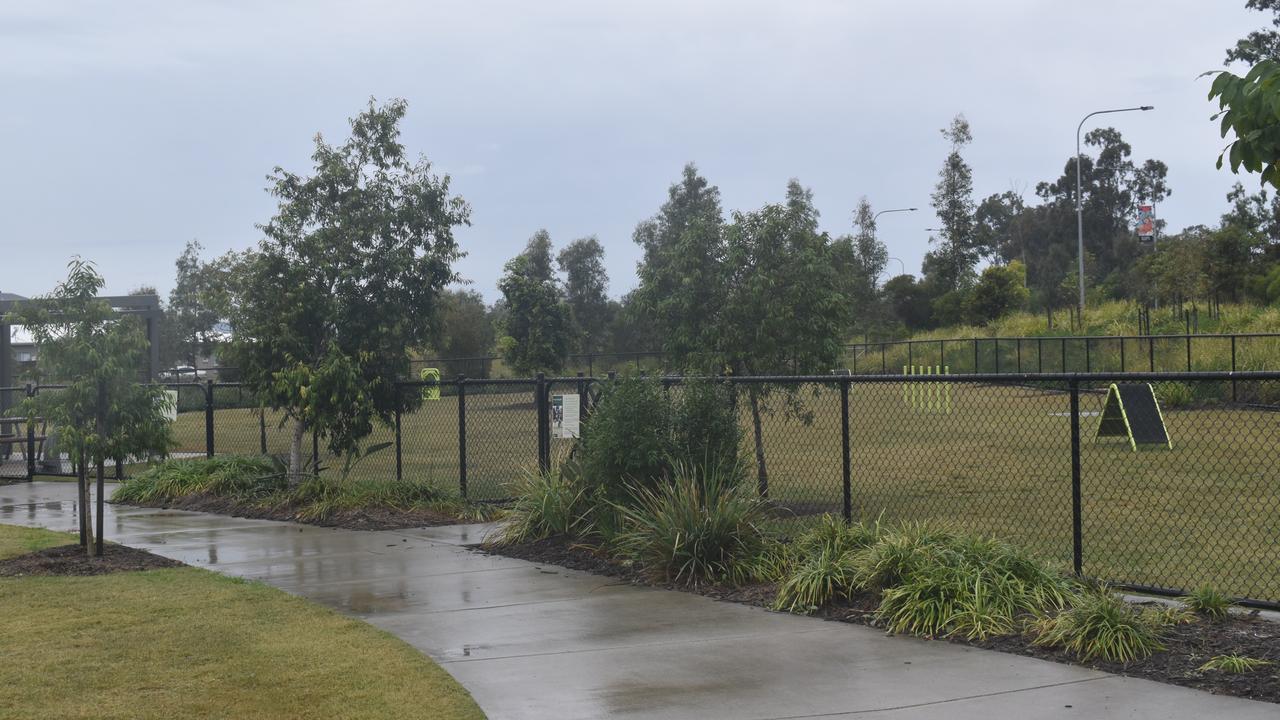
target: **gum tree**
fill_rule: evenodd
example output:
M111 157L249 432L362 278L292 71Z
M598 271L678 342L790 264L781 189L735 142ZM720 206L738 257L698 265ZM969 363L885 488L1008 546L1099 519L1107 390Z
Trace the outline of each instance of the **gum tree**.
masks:
M104 283L90 262L77 258L70 263L68 276L51 295L22 305L7 320L27 327L39 349L41 378L66 387L39 393L25 403L28 418L41 417L59 432L60 446L68 448L77 471L80 541L90 555L102 555L104 464L109 461L119 462L165 452L170 444L170 426L165 413L173 407L162 387L141 383L146 374L148 342L145 329L135 317L117 315L107 303L96 298ZM97 471L97 541L92 521L88 468L91 463Z
M418 399L414 393L398 399L393 381L409 373L410 349L425 346L434 335L441 291L457 278L451 266L461 256L453 229L469 222L469 206L460 198L450 195L450 177L434 175L426 158L411 159L399 139L399 124L408 106L400 99L379 106L371 99L367 108L350 121L351 136L340 145L330 145L317 134L311 175L301 175L275 167L270 192L280 200L276 216L260 228L266 236L236 275L238 296L232 316L234 338L229 354L262 404L283 412L292 429L289 457L289 477L295 484L302 476L302 441L308 429L323 440L333 454L359 455L359 442L371 433L375 422L391 423L397 403L410 408Z

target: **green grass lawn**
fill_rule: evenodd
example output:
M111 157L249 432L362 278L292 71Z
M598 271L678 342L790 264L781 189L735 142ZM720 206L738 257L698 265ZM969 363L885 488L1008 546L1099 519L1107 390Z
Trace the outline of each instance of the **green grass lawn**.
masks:
M352 620L262 584L240 581L191 567L86 577L38 577L0 578L0 641L4 665L0 687L0 718L441 718L471 719L484 717L465 690L436 665L405 643L362 622ZM72 535L0 524L0 559L72 541Z

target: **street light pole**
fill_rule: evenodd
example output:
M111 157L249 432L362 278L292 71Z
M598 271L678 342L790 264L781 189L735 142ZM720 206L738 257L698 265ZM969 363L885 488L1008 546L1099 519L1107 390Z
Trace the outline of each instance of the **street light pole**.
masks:
M1143 106L1104 110L1092 112L1083 117L1077 128L1076 139L1076 197L1078 244L1078 312L1082 324L1085 305L1084 256L1082 204L1081 162L1080 136L1083 125L1091 117L1102 114L1136 111L1148 111L1154 109L1153 106L1145 105Z
M902 260L896 257L890 256L886 258L889 260L897 261L900 265L902 271L900 275L906 275L905 264Z
M897 212L912 212L918 210L914 206L909 208L903 208L884 210L877 212L873 215L872 224L874 225L877 219L881 214Z

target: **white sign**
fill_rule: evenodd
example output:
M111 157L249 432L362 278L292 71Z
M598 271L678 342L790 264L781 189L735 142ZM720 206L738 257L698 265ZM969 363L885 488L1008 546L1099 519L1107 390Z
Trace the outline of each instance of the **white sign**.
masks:
M567 395L552 395L551 402L552 423L551 428L553 438L578 438L580 434L580 398L576 393Z
M177 390L165 390L166 402L162 409L165 417L171 422L177 421L177 409L179 394Z

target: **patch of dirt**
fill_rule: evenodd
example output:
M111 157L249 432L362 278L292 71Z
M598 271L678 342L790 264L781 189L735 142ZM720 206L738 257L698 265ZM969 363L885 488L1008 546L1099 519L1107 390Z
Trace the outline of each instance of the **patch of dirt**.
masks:
M1280 704L1280 624L1264 619L1255 611L1215 622L1207 620L1164 628L1163 649L1146 659L1126 665L1099 660L1082 662L1063 650L1032 645L1032 637L1019 634L978 641L950 638L945 641L1100 670L1118 675L1143 678L1212 692ZM639 566L610 559L563 536L513 546L484 548L484 552L615 577L637 584L691 592L720 600L770 608L776 596L776 585L763 583L732 587L652 582ZM820 609L811 616L831 621L855 623L877 628L874 616L878 601L874 595L865 594ZM1238 654L1274 663L1249 673L1233 674L1220 671L1199 672L1198 668L1216 655Z
M337 511L324 518L299 518L301 507L296 505L264 506L232 499L204 494L196 494L176 499L168 503L157 503L149 507L205 512L244 518L289 521L321 526L358 530L388 530L463 524L471 521L424 509L400 510L385 507Z
M184 563L130 547L105 542L102 557L88 557L84 548L78 544L74 544L52 547L0 561L0 576L10 577L33 576L89 576L161 568L182 567Z

